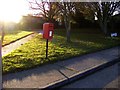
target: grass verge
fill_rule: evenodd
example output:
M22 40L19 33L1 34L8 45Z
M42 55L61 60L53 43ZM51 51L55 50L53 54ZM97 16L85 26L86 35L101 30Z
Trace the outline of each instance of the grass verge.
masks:
M11 43L24 37L28 35L33 33L34 32L20 30L18 30L14 31L16 30L10 32L9 30L9 32L5 32L5 35L2 46L3 46L7 45Z
M20 47L14 51L7 55L3 57L2 56L3 62L3 74L6 74L12 72L17 72L23 70L24 70L38 66L62 60L77 56L79 56L88 53L103 49L108 48L115 46L117 46L120 42L117 41L120 40L120 38L116 37L105 37L104 35L100 34L95 34L83 33L79 33L79 30L71 32L71 37L72 41L71 43L67 43L64 31L65 32L64 30L55 30L55 34L53 40L49 42L49 46L48 59L45 59L45 53L46 47L45 49L46 41L44 38L43 40L41 35L39 35L35 36L32 40L25 44Z

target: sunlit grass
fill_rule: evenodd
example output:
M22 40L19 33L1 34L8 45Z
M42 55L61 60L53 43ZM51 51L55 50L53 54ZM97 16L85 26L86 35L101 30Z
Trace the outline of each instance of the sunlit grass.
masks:
M120 42L117 41L120 40L120 38L116 38L106 37L105 36L101 34L97 34L81 33L78 31L74 32L74 30L71 34L72 43L67 43L66 40L65 34L64 30L59 30L61 31L56 30L55 33L54 37L51 42L50 40L49 42L49 46L48 59L45 59L45 53L46 47L45 49L46 41L44 38L43 40L41 35L37 35L37 36L27 43L23 45L11 53L7 55L2 58L3 60L3 73L15 72L31 68L37 66L43 65L47 63L50 63L58 61L67 59L75 56L79 56L84 54L92 52L106 48L113 47L113 46L117 46Z
M22 38L23 37L32 33L33 32L28 31L18 30L15 30L11 31L8 32L7 30L5 33L5 36L3 42L2 46L3 44L3 46L17 40L18 39Z

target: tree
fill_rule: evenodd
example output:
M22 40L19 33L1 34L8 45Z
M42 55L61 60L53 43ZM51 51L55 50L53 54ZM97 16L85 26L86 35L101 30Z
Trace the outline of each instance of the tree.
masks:
M75 9L75 3L73 2L60 2L58 3L57 4L57 5L59 8L61 12L62 17L63 16L66 29L66 34L67 42L71 42L70 36L71 26L72 20L73 22L72 16L75 12L74 13Z
M29 0L30 8L33 10L37 10L40 12L36 15L42 15L42 18L43 16L45 20L49 22L53 22L54 20L55 18L56 20L56 17L59 13L59 8L57 8L56 3L57 2L51 2L48 0Z
M94 15L97 17L99 25L100 25L102 31L107 35L108 33L108 27L107 29L108 23L113 15L113 14L116 10L116 9L120 7L120 1L118 2L115 1L117 0L112 1L114 0L107 2L94 2L88 3L87 2L86 7L90 7L89 8L93 13L94 11Z
M86 2L79 2L75 3L75 13L73 17L73 18L76 23L77 24L81 26L79 27L85 27L87 24L89 27L90 22L94 22L94 12L91 12L86 6Z
M48 0L40 0L42 1L36 0L29 0L30 5L31 9L36 10L40 10L41 13L39 14L41 15L47 20L45 21L51 22L55 20L53 19L57 19L60 15L63 16L65 24L66 29L67 33L66 31L67 42L68 42L72 41L70 39L71 22L72 22L72 15L74 12L74 8L75 4L72 2L51 2Z

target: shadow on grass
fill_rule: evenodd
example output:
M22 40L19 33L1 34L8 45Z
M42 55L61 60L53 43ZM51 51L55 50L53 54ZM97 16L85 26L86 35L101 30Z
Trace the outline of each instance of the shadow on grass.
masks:
M104 42L103 37L100 42L96 37L98 36L96 35L93 37L88 37L86 38L85 34L80 36L83 36L72 40L74 41L70 43L67 43L64 36L59 35L55 35L54 40L53 38L52 42L49 42L49 58L47 61L45 58L45 40L41 39L39 34L33 41L32 41L27 44L25 44L23 48L19 49L23 51L19 52L19 50L8 56L4 57L5 65L6 63L5 70L7 67L9 71L9 64L10 63L12 63L12 66L10 66L10 71L8 72L15 72L32 68L38 66L40 66L42 64L46 64L55 62L59 60L59 61L67 59L85 54L99 50L103 49L107 47L110 47L116 45L113 42L111 43L107 41L108 42ZM24 51L27 53L22 55L24 56L16 55L16 53L23 53ZM19 64L16 68L16 66L14 67L15 62ZM18 66L20 65L24 65L24 67L21 66L20 69ZM11 62L13 59L13 58L16 59L12 62ZM94 42L89 41L91 40ZM18 61L18 62L15 61L19 60ZM79 37L79 32L78 35ZM92 40L93 39L94 39L96 40ZM6 62L10 62L9 63L8 63ZM17 58L14 58L15 57Z

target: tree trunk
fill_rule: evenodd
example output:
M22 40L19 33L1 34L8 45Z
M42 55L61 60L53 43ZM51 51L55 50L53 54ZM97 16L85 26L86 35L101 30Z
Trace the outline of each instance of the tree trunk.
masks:
M2 41L0 39L0 90L2 90Z
M108 34L107 25L107 20L100 20L99 23L101 29L106 36Z
M71 24L70 20L65 16L64 18L66 31L66 38L67 42L71 42L70 37Z
M107 22L106 18L103 22L103 31L106 36L108 34L107 27Z
M71 26L71 22L69 20L67 30L66 36L67 34L67 42L71 42L70 36Z
M2 89L2 44L4 37L4 25L1 25L0 28L1 34L0 47L0 89ZM2 24L4 24L3 22Z

